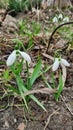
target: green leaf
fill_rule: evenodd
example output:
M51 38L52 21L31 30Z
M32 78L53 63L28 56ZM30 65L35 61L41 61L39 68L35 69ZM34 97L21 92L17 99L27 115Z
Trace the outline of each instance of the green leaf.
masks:
M6 81L9 81L10 79L9 70L5 70L4 75L3 76Z
M21 77L16 75L16 78L18 86L21 96L25 103L25 104L27 108L27 104L25 99L24 92L28 92L29 91L24 84L23 80L20 78ZM29 95L30 98L34 101L45 111L47 110L45 108L38 99L33 95Z
M63 86L62 75L60 71L60 77L58 89L58 91L59 92L55 93L56 94L54 95L56 100L57 102L63 89Z
M36 67L35 67L31 77L30 80L31 88L32 86L35 81L39 76L40 75L41 63L42 65L41 61L40 59L36 65Z
M27 109L28 111L28 108L26 100L24 95L24 91L25 93L26 91L27 90L23 84L23 80L20 78L21 77L16 75L16 80L18 85L19 91L24 102Z
M31 99L37 103L43 110L47 112L47 110L45 108L37 98L33 95L29 95Z
M23 58L20 63L19 61L19 65L18 63L16 73L19 75L21 73L23 65Z
M19 94L19 93L18 89L11 85L7 85L6 87L10 88L8 89L15 93Z

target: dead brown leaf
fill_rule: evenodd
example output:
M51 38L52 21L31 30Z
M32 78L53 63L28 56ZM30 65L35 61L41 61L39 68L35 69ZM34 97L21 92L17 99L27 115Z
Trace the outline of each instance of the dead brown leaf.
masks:
M61 63L62 71L63 74L62 75L63 87L64 87L67 75L67 71L65 66Z
M24 123L22 123L24 122L20 123L17 130L24 130L26 127Z

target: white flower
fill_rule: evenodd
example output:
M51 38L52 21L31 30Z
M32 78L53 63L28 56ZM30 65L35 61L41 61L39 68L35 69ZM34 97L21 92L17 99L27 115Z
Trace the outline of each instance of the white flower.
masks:
M9 56L6 63L8 67L9 66L10 66L15 62L16 58L16 52L19 52L24 59L28 62L31 62L31 60L30 56L26 53L22 51L18 50L14 50Z
M10 66L15 62L16 58L16 51L14 50L9 56L7 60L7 66Z
M56 58L52 68L53 71L56 71L57 70L59 66L59 62L58 58Z
M68 66L69 68L70 65L67 60L66 60L62 58L61 61L62 64L64 64L64 66Z
M69 22L69 17L65 17L63 20L63 22Z
M31 62L31 60L30 56L26 53L22 51L19 51L19 52L24 59L28 62Z
M60 63L64 65L65 66L70 66L70 65L67 60L63 59L63 57L60 61L58 60L60 59L56 58L52 68L52 71L56 71L58 68L60 64Z
M56 17L53 18L53 23L58 23L58 18Z
M61 19L63 19L63 15L61 14L59 14L58 18Z

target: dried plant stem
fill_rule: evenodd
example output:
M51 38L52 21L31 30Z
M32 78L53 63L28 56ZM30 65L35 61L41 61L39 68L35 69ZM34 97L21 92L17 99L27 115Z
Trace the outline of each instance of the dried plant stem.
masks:
M47 120L46 124L44 128L44 130L46 130L47 127L49 123L51 118L53 115L58 114L58 112L60 109L59 108L56 110L51 114L49 116Z
M45 88L40 88L42 89L31 90L27 92L24 93L24 97L25 96L36 93L42 93L49 94L57 92L57 89L53 89Z

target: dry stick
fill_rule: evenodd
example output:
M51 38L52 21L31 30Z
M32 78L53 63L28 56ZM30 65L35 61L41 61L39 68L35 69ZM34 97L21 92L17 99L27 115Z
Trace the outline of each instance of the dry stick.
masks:
M24 93L24 97L25 96L36 93L43 93L47 94L51 93L49 94L57 92L57 89L53 89L45 88L40 88L42 89L31 90L27 92Z
M47 127L49 123L52 116L59 113L57 112L61 109L59 108L56 110L51 114L49 116L47 120L46 124L44 128L44 130L46 130Z
M73 24L73 22L68 22L64 23L56 27L54 31L52 33L49 39L48 46L46 52L48 52L49 47L53 38L53 36L57 30L61 27L65 25L72 24Z

